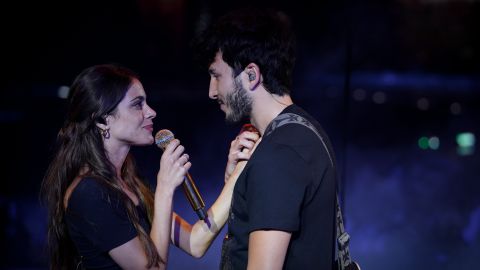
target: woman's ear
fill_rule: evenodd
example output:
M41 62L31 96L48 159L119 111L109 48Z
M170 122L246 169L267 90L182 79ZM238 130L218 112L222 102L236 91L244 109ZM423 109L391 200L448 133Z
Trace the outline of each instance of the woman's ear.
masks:
M96 121L96 126L100 129L100 133L104 139L109 139L110 137L110 133L109 129L110 129L108 125L97 122Z
M102 130L104 130L108 129L108 126L105 124L101 124L103 123L96 122L96 124L95 122L96 126Z
M97 127L103 130L108 129L109 129L109 122L112 120L110 119L112 116L108 114L109 115L106 115L102 116L102 118L104 122L105 123L101 123L97 121L96 123L95 123Z

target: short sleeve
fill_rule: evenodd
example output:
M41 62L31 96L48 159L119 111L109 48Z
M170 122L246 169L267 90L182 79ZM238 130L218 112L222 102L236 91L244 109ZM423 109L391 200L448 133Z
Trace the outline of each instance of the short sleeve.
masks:
M118 196L113 195L108 189L94 179L84 178L77 186L74 190L69 200L67 211L67 221L69 225L77 234L81 235L100 250L106 252L129 241L137 236L137 231L129 219L127 214L127 210L121 202Z
M264 151L265 155L259 156L248 170L248 181L246 193L246 198L249 217L249 231L251 232L256 230L269 229L293 232L299 230L301 209L304 198L309 177L308 176L305 161L291 148L285 145L272 144Z

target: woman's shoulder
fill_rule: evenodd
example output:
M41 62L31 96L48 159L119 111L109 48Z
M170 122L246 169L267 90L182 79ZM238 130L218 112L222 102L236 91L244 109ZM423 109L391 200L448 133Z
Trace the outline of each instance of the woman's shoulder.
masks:
M101 180L91 177L82 177L72 191L70 197L68 201L68 208L89 207L90 206L94 207L100 203L110 201L112 197L112 193L107 186L107 185L102 183Z
M105 188L103 184L101 184L100 180L93 177L87 176L85 177L81 177L76 187L75 186L75 190L82 192L93 192L100 191Z
M75 195L83 195L96 197L99 196L107 190L106 186L100 182L101 181L92 177L82 177L77 180L78 181L71 192L70 196L72 200L75 197L79 197Z

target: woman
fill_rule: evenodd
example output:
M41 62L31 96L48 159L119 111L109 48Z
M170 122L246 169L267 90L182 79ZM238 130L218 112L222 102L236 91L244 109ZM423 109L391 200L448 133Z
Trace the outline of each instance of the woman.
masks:
M244 165L240 160L248 159L250 155L239 150L243 148L252 149L259 136L253 132L244 132L232 143L226 173L229 177L219 197L209 210L209 222L199 221L192 226L172 212L172 200L175 188L181 183L191 164L178 140L172 141L165 150L160 161L160 169L157 175L157 185L154 193L140 180L132 157L129 151L131 146L153 144L153 120L157 113L146 104L146 95L142 85L135 74L127 69L112 65L99 65L85 69L73 82L69 95L69 105L66 120L58 135L57 152L47 171L42 186L42 195L47 204L49 212L48 242L51 255L51 269L99 268L104 269L165 269L167 264L169 240L196 258L202 256L225 223L227 218L234 184Z

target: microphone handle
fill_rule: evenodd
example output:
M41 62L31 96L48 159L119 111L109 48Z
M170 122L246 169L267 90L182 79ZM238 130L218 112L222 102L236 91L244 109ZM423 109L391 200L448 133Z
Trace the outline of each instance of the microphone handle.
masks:
M207 216L207 214L204 208L205 204L190 174L187 172L186 176L185 176L183 184L182 184L184 192L190 204L193 209L197 214L201 220L205 220Z

